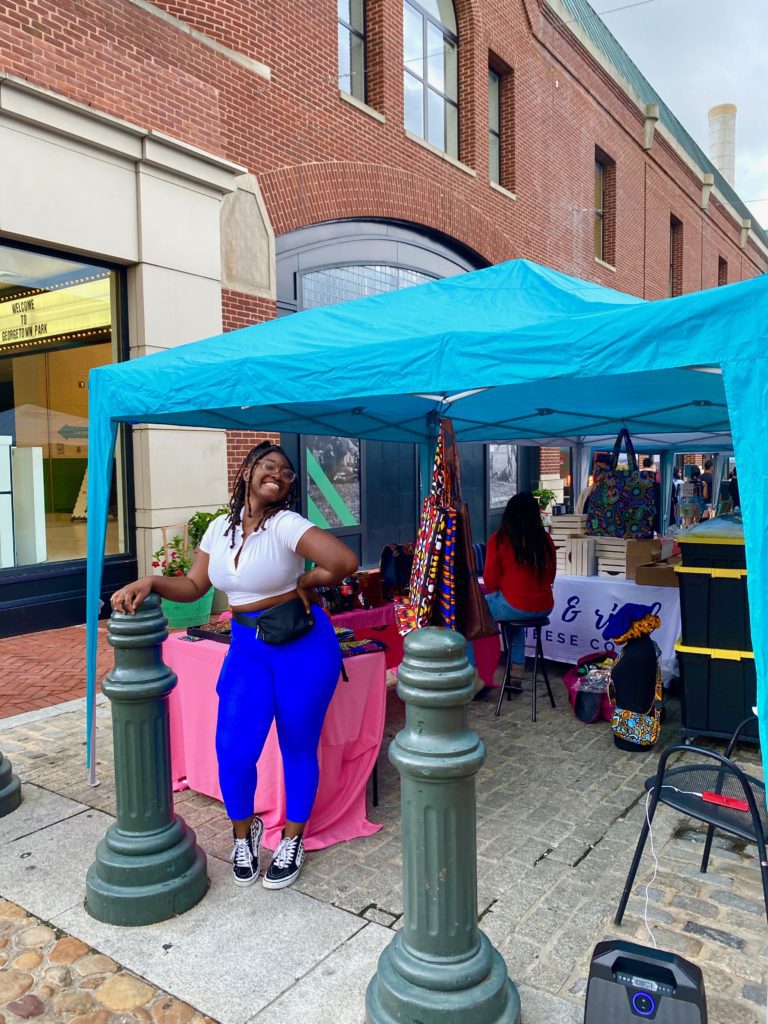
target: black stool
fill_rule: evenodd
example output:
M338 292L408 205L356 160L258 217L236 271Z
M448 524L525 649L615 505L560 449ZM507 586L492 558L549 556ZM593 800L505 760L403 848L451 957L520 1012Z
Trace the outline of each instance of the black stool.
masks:
M544 659L541 637L541 629L550 623L548 616L542 616L534 619L499 621L506 656L504 680L501 687L496 709L495 716L499 716L504 695L507 694L507 699L511 701L511 694L524 692L522 687L513 685L510 674L512 665L511 658L512 649L511 636L512 627L533 628L535 640L534 667L531 693L532 697L532 721L537 722L537 679L539 662L541 665L550 702L552 707L556 707Z

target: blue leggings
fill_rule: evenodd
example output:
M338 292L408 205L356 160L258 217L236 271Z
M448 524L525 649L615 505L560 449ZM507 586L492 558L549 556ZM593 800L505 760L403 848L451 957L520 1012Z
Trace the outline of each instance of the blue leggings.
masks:
M314 609L315 626L305 636L281 646L269 645L257 638L255 629L232 622L232 641L216 686L219 699L216 741L220 785L228 816L235 821L249 818L253 813L257 774L256 766L274 718L284 766L287 820L301 824L308 820L316 795L319 774L317 750L323 722L341 671L341 654L333 626L325 613Z

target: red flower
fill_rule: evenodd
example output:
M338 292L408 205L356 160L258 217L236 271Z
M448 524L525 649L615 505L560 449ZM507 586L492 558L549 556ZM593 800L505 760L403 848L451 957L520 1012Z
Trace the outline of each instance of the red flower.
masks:
M179 569L180 570L177 570L175 575L178 576L182 576L184 575L183 571Z
M160 566L160 562L156 560L155 560L151 563L153 567L158 567Z

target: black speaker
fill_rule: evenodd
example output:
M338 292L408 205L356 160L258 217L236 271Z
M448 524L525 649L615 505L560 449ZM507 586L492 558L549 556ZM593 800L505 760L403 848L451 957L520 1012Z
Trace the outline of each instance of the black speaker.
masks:
M659 1024L708 1024L703 976L700 968L678 955L620 940L600 942L596 945L591 962L587 991L584 1024L636 1024L641 1020L655 1021Z

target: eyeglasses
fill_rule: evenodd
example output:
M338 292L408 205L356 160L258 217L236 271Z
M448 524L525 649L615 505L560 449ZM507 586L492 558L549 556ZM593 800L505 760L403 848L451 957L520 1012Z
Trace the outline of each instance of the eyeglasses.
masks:
M285 482L291 484L296 480L297 475L294 471L287 467L282 467L273 460L267 458L259 460L257 464L262 466L266 472L277 475Z

